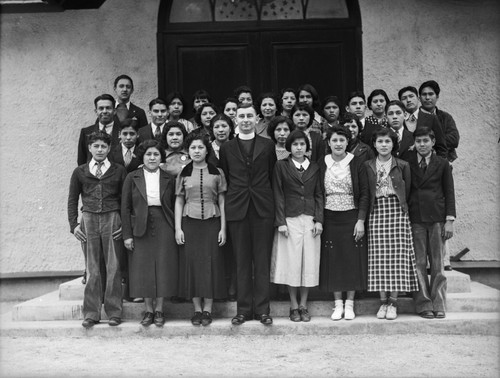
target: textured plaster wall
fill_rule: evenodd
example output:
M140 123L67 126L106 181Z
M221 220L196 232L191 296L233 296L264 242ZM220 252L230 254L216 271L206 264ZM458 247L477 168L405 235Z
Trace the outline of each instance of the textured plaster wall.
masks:
M0 14L0 21L0 173L0 273L46 271L69 271L83 269L83 259L78 243L69 232L66 211L67 192L70 175L76 164L76 147L80 128L95 121L92 99L98 94L112 91L112 79L122 73L130 74L136 83L133 101L143 107L157 94L156 32L159 1L107 0L100 9L32 14ZM363 28L363 48L365 92L381 87L387 90L391 98L395 97L399 88L410 83L417 86L423 81L433 77L442 85L442 93L438 106L454 115L462 136L455 169L458 215L455 238L452 244L453 253L467 246L472 250L466 258L480 260L500 260L498 231L500 223L498 207L499 162L498 125L492 121L499 103L498 83L499 79L498 8L495 1L360 0Z
M500 136L498 118L500 71L500 45L499 41L500 5L498 1L432 0L359 0L362 15L364 83L366 96L375 88L384 88L391 99L397 99L397 90L407 85L418 87L424 81L434 79L440 84L441 92L438 107L452 114L457 124L461 137L458 153L459 158L453 163L457 206L457 220L455 224L455 235L450 244L452 256L467 246L471 251L463 258L469 260L500 260L500 230L499 193L500 173L499 166Z
M159 0L138 1L130 0L108 0L97 10L64 11L60 13L0 14L0 88L0 175L0 272L67 271L83 269L83 257L78 243L69 230L66 212L69 179L76 164L76 149L80 128L92 124L95 119L93 99L100 93L113 93L113 79L124 72L134 77L135 91L132 100L142 107L157 94L157 68L156 37Z

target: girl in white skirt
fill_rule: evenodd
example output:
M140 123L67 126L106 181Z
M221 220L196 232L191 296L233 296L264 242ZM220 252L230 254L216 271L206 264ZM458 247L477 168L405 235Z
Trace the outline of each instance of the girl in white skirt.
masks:
M377 154L376 158L365 162L369 187L370 209L368 232L368 291L378 291L380 295L381 305L376 318L392 320L397 318L397 300L398 292L402 291L407 292L418 291L415 258L411 229L408 213L407 199L409 195L411 179L410 167L408 163L392 156L392 151L398 151L398 136L389 128L380 128L373 133L373 141ZM389 292L391 297L386 298Z
M311 318L307 309L307 300L309 288L319 285L320 237L322 230L324 200L320 184L320 177L319 166L306 157L306 153L310 148L309 139L303 131L295 130L288 137L285 144L286 149L291 153L289 158L277 162L274 169L273 184L276 211L275 224L278 228L275 237L271 261L271 282L288 285L291 304L290 311L290 319L295 322L302 321L308 322ZM296 297L300 290L300 304Z

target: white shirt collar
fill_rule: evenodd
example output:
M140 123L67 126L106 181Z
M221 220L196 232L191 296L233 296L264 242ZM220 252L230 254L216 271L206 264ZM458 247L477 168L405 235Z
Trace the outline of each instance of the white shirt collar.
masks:
M107 130L112 129L114 125L114 121L112 122L107 125L103 125L103 124L99 122L99 129L102 130Z
M131 109L130 108L131 101L130 100L126 103L125 104L127 108L127 109ZM115 104L115 108L117 108L120 103L118 100L119 99L116 99Z
M122 150L122 154L125 155L125 154L129 149L127 147L122 144L121 143ZM130 148L130 149L133 155L135 149L135 145Z
M109 168L111 164L107 157L103 160L103 166L107 169ZM96 162L94 158L92 158L89 163L89 167L92 168L98 164L97 161Z
M325 156L325 163L328 169L331 169L334 164L338 164L342 169L345 169L349 164L354 157L354 155L348 152L347 153L346 157L339 162L335 162L330 154Z
M300 169L301 165L305 171L306 171L310 164L310 162L306 157L304 161L305 162L300 163L296 161L292 158L291 159L297 169Z
M255 138L255 132L253 132L249 134L244 134L240 132L238 135L238 138L242 140L250 140Z

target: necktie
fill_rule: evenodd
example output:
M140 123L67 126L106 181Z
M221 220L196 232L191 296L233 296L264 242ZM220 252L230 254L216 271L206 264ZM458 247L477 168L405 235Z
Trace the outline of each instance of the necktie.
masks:
M421 168L423 173L425 173L427 168L427 164L426 159L424 156L421 160L420 164L420 168Z
M413 123L416 122L416 118L414 114L412 114L409 120L412 124Z
M125 167L128 167L132 159L132 153L130 149L128 149L124 157L124 161Z
M100 179L102 175L102 171L101 168L104 163L102 162L97 162L96 165L97 165L96 174L95 174L98 179Z
M158 140L159 140L161 135L161 131L160 126L156 126L156 129L154 133L154 138Z
M299 172L303 172L304 170L304 168L301 164L300 167L298 169Z
M128 116L128 110L126 105L121 103L117 105L117 114L118 118L122 123Z

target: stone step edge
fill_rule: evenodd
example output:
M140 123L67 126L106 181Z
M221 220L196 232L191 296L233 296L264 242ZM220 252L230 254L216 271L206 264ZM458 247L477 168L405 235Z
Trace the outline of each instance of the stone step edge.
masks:
M190 320L168 319L164 327L159 328L153 325L149 327L142 327L137 320L125 320L120 326L110 327L105 320L88 330L81 326L81 320L15 322L8 319L9 312L1 318L1 337L159 337L238 336L266 335L273 336L294 334L299 335L315 335L384 334L433 334L468 335L500 335L500 313L447 313L446 319L423 319L418 316L409 314L400 314L396 320L383 320L377 319L372 315L361 315L350 321L344 320L334 321L326 317L313 317L310 323L295 323L284 317L274 317L274 325L266 326L254 320L239 326L232 325L229 318L214 319L213 323L207 327L191 325Z

